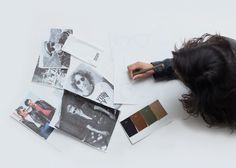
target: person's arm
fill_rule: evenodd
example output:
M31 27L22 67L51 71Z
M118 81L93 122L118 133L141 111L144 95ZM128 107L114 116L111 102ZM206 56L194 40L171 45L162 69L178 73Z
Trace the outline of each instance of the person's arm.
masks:
M95 105L94 106L94 110L104 113L110 117L111 119L115 120L116 119L115 115L114 115L105 109L99 106Z
M95 132L99 134L101 134L105 136L109 135L110 133L107 131L97 130L99 129L94 128L90 125L88 125L85 127L91 131Z
M130 78L135 80L136 79L141 79L153 76L156 81L163 80L165 80L176 79L176 75L173 68L173 59L166 59L162 61L158 61L150 63L141 62L137 62L128 66L128 73ZM150 69L150 70L140 74L135 75L134 71L145 70L147 69ZM155 65L156 67L153 69L152 69ZM159 66L156 65L161 65Z
M152 65L154 66L158 65L162 65L163 66L158 66L154 69L154 73L153 76L156 81L163 80L168 80L175 79L177 78L175 72L173 68L173 59L166 59L162 61L151 62Z

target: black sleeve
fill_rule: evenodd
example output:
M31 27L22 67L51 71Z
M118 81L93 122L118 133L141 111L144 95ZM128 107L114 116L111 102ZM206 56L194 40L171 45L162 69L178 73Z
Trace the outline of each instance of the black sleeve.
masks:
M154 66L163 64L161 65L163 66L159 66L154 69L154 73L153 76L156 81L164 80L168 80L175 79L177 78L173 68L173 59L166 59L162 61L151 62L151 64Z

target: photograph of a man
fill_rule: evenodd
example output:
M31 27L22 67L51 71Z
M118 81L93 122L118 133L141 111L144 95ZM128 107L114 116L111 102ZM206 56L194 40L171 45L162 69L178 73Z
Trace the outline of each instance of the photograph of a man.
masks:
M106 150L108 145L114 128L119 114L118 110L110 108L80 96L73 93L65 90L62 102L62 107L59 128L68 133L74 136L84 142L98 149L102 150Z
M31 99L27 99L25 100L25 104L27 107L31 107L34 111L38 111L36 112L43 114L41 115L45 116L50 122L55 112L55 108L53 107L45 101L43 100L38 100L35 102L34 103Z
M22 106L19 106L16 110L17 114L22 118L21 122L35 132L44 138L47 139L50 134L51 134L54 129L55 128L50 127L49 124L49 120L46 118L41 114L33 109L29 112Z

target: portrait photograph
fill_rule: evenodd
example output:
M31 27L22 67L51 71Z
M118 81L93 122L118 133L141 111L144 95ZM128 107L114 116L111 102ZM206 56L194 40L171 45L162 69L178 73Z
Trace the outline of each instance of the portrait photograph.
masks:
M97 102L116 109L116 105L114 103L114 86L104 77L94 70L94 68L82 62L77 59L73 58L71 61L71 66L68 71L64 88L74 93L79 95Z
M62 101L61 115L59 123L59 128L72 136L77 138L81 141L99 150L105 151L107 148L114 129L116 123L119 115L119 110L114 109L103 105L75 94L69 91L65 90Z

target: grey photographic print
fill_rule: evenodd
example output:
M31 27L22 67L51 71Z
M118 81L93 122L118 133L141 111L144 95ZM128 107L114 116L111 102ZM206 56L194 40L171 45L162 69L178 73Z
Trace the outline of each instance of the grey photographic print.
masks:
M70 29L51 29L50 33L50 37L48 41L44 41L42 44L40 52L39 68L68 68L70 64L70 61L71 55L63 51L62 52L62 48L69 35L73 33L74 32Z
M61 115L59 123L59 129L77 138L81 141L100 150L105 151L107 148L112 134L120 112L118 110L102 105L98 103L75 94L66 90L65 89L62 101Z
M38 63L36 67L33 75L32 82L38 83L44 85L57 88L59 89L63 89L63 86L67 71L67 69L51 68L40 68Z
M114 98L114 87L109 81L99 74L90 66L89 65L82 62L77 59L72 57L71 62L71 64L67 74L66 81L64 87L67 90L84 97L92 100L110 107L114 108L118 105L114 105L113 96Z

